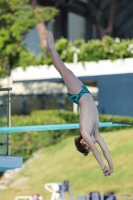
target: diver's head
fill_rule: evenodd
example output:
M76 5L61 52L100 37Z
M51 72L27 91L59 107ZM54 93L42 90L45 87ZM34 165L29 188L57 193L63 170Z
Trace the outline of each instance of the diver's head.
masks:
M74 139L75 145L77 150L85 156L89 155L88 154L91 150L89 147L89 146L86 142L81 135L79 137L75 138Z

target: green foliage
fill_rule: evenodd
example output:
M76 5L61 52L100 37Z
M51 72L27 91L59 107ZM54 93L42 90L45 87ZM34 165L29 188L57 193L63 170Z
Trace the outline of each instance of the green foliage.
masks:
M112 61L117 59L132 58L133 56L133 39L129 40L130 39L124 39L120 40L119 38L114 38L107 36L106 36L101 40L97 40L99 39L94 40L90 40L86 42L85 41L81 39L71 42L64 38L57 40L55 45L58 53L63 61L67 63L69 63L73 62L73 53L76 52L78 53L78 61L81 62L92 61L107 60L107 59L112 60ZM49 64L48 65L52 64L52 60L48 62L47 63L47 58L45 64Z
M79 131L80 130L77 129L73 130L65 130L45 131L21 133L13 133L12 136L12 154L15 155L22 155L24 156L24 160L26 160L30 157L31 157L32 153L43 147L45 147L58 142L64 138L70 135L79 135ZM53 124L61 124L78 123L79 117L79 113L75 114L73 112L69 111L48 110L46 111L33 111L30 116L18 116L16 115L12 116L11 122L12 126L23 126ZM112 121L133 123L133 118L129 117L113 116L100 115L100 122L107 122ZM100 132L109 131L113 131L125 128L128 128L126 127L114 127L112 128L102 128L101 127ZM1 127L4 122L4 117L1 121Z
M48 7L39 9L38 8L34 9L28 4L30 0L1 0L0 3L0 26L1 24L0 33L0 76L3 77L6 75L6 69L8 65L9 65L11 69L21 66L25 68L30 65L35 64L33 65L43 64L43 54L37 56L32 52L26 48L25 44L23 44L23 41L27 34L32 28L36 26L37 23L43 20L46 22L51 21L53 21L54 17L58 14L58 10L52 7Z
M61 59L65 62L67 60L68 62L72 62L71 61L73 57L73 53L72 55L73 51L73 48L72 43L67 40L68 39L62 38L61 39L57 41L55 46L56 46L57 51L60 55ZM69 51L69 55L68 53Z

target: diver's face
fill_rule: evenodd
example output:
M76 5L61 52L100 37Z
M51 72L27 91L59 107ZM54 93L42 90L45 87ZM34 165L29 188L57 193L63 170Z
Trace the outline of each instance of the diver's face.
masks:
M86 149L90 148L89 147L89 146L83 138L80 140L80 144Z

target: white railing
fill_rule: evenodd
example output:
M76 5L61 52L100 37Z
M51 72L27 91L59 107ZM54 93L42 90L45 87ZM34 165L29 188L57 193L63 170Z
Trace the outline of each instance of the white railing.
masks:
M16 196L14 200L23 200L21 199L26 200L33 200L32 196Z
M65 200L65 196L64 193L68 193L68 197L69 195L68 199L71 200L72 195L71 194L71 183L70 185L68 181L64 181L63 183L46 183L44 186L44 187L47 191L51 193L51 197L50 200Z
M16 196L14 200L34 200L32 196ZM43 197L41 196L39 196L39 200L43 200Z

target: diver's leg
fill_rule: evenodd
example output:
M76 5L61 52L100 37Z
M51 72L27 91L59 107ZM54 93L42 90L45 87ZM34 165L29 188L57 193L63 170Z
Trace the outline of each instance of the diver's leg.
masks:
M54 41L53 36L51 32L49 32L46 38L47 40L47 47L46 47L48 52L51 54L52 60L54 66L60 74L63 79L64 82L67 88L69 93L75 94L79 92L80 92L80 91L82 87L80 86L84 84L74 75L72 71L67 68L60 58L56 50L54 45Z

